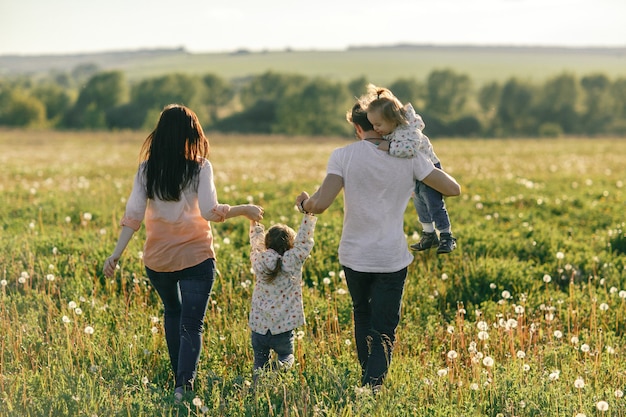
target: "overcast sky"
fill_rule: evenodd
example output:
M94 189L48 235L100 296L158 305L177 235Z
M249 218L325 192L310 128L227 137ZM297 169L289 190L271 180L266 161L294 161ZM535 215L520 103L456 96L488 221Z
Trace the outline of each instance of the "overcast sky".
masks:
M182 47L192 52L221 52L239 49L259 50L300 49L334 50L359 45L387 45L400 43L433 44L559 46L626 46L626 0L318 0L312 1L290 0L179 0L93 0L3 0L0 6L0 55L15 54L27 55L76 53L121 50Z

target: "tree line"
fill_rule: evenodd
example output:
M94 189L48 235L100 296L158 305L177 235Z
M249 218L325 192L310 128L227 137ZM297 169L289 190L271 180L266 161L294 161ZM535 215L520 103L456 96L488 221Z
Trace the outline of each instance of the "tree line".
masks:
M130 84L122 71L100 71L91 65L81 65L69 73L52 74L39 80L26 76L0 80L0 126L69 129L111 130L151 128L164 105L171 103L185 104L195 110L206 130L241 133L328 136L351 136L352 130L342 117L370 81L363 76L344 83L321 78L310 78L300 75L269 72L243 79L230 81L213 74L191 75L176 73L144 79ZM403 78L386 85L403 103L411 102L426 124L425 132L431 137L552 137L564 135L598 136L603 135L626 136L626 78L611 79L600 73L579 77L566 71L539 84L513 77L504 82L490 82L475 88L470 77L451 69L433 70L425 80Z

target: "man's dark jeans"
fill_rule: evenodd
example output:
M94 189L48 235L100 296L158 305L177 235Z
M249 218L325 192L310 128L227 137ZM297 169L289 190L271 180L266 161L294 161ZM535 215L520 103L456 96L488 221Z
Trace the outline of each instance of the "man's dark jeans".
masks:
M344 270L348 288L352 298L353 306L355 335L358 358L362 371L362 385L368 384L374 387L381 385L386 376L391 362L397 327L399 322L402 296L408 269L406 268L396 272L388 273L370 273L358 272L344 266Z

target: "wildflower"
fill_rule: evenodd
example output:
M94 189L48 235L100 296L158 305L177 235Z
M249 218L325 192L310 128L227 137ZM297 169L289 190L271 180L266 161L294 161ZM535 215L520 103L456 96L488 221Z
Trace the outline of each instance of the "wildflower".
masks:
M484 331L488 330L488 324L484 321L480 321L476 323L478 330Z
M68 223L72 222L71 221L71 217L70 216L66 216L65 218L65 222Z
M549 312L545 314L545 317L546 321L550 321L554 320L554 314L551 312Z
M227 245L229 245L231 242L229 238L227 237L223 239L223 243Z
M442 281L444 281L448 279L448 275L446 273L442 273L441 278Z
M452 360L456 359L458 357L458 353L454 350L450 350L447 354L447 357Z
M159 317L153 316L151 316L151 322L155 324L159 322Z
M614 348L610 346L606 346L606 348L605 348L608 354L613 354L615 353L615 349Z
M496 289L496 284L494 283L490 283L490 288L492 289Z
M68 304L68 308L73 309L74 309L78 306L77 305L75 301L70 301Z
M585 353L588 353L590 350L590 346L587 344L582 344L580 348L581 351Z
M145 376L143 377L142 377L141 381L143 385L147 385L149 383L149 379Z
M336 290L336 293L339 295L343 295L347 294L347 291L345 289L341 288L340 288Z
M558 339L561 339L563 337L563 333L559 330L555 330L554 333L554 337Z
M0 285L4 287L8 284L7 280L6 279L2 279L1 281L0 279Z
M332 278L333 277L335 277L336 273L333 271L329 271L328 274L328 276Z
M90 326L86 326L84 330L85 333L89 335L93 334L94 332L94 328Z
M622 390L618 389L616 389L614 393L615 397L618 398L622 398L624 396L624 392Z
M511 295L509 291L505 290L501 293L503 299L510 299L511 297Z
M446 368L445 368L438 370L438 372L437 373L439 377L443 377L447 375L448 373L448 369Z
M489 338L489 334L485 331L480 331L478 334L478 338L482 341L488 340Z
M524 359L526 355L524 351L520 350L518 350L516 356L520 359Z
M447 328L447 333L452 334L454 333L454 326L450 325Z
M599 307L601 311L607 311L609 308L608 304L606 303L601 303Z
M605 401L598 401L600 402L596 403L596 408L600 411L607 411L609 407L608 403Z
M87 221L93 220L92 219L92 214L88 212L85 212L83 215L83 219Z
M469 387L470 387L470 389L475 391L479 389L479 385L476 383L471 383Z
M344 342L344 343L346 346L350 346L351 344L352 343L350 339L346 339Z
M556 370L551 373L550 373L548 377L550 381L554 381L558 380L560 376L560 371L558 370Z
M324 279L323 277L322 283L325 285L330 285L331 281L330 278L326 277Z
M559 252L556 253L556 258L560 260L564 259L564 253L559 251Z
M202 402L200 398L196 396L196 397L193 398L192 403L194 406L198 407L202 406Z
M585 385L585 384L584 380L580 377L578 377L574 382L574 387L578 389L582 389Z
M58 253L58 249L57 247L53 247L52 249L52 253L53 255L57 255Z
M74 309L75 314L80 315L82 314L82 309L78 307L76 309L75 307L75 311Z
M485 356L482 362L484 366L488 367L492 367L494 365L494 361L491 357L487 356Z
M614 294L618 292L618 289L615 287L611 287L609 291L612 294Z
M624 290L620 290L618 294L620 298L625 299L626 299L626 291Z
M304 331L300 330L296 332L296 339L299 340L303 339L305 334Z
M546 274L543 276L543 280L546 284L547 283L551 282L552 279L550 275Z
M516 314L520 315L524 314L525 310L524 306L517 305L516 304L515 309Z
M50 281L54 281L55 279L55 278L54 274L47 274L46 277L47 280Z
M68 316L64 315L63 317L62 315L62 321L65 323L70 323L71 320L70 320Z
M579 342L579 338L576 336L572 336L570 340L571 343L575 345L577 345Z
M505 328L508 330L517 328L518 323L516 319L510 318L512 319L507 320Z
M530 370L530 365L528 364L524 364L522 369L527 372L528 371Z
M151 329L152 334L157 334L158 332L158 328L155 326L154 325Z

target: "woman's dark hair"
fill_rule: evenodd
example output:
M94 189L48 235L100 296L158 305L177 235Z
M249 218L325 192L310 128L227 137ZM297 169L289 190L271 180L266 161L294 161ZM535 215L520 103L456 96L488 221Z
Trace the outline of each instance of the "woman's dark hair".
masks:
M196 115L192 110L182 105L170 104L163 109L156 127L145 140L141 150L141 160L146 161L145 168L147 197L151 199L157 197L166 201L179 201L181 191L197 180L201 159L209 156L209 142L205 135ZM193 185L197 187L197 182Z
M268 229L265 235L265 247L268 249L272 249L278 253L281 257L277 261L275 268L267 275L266 281L270 283L274 280L282 268L282 257L286 251L293 248L296 235L295 231L291 228L283 224L277 224Z

